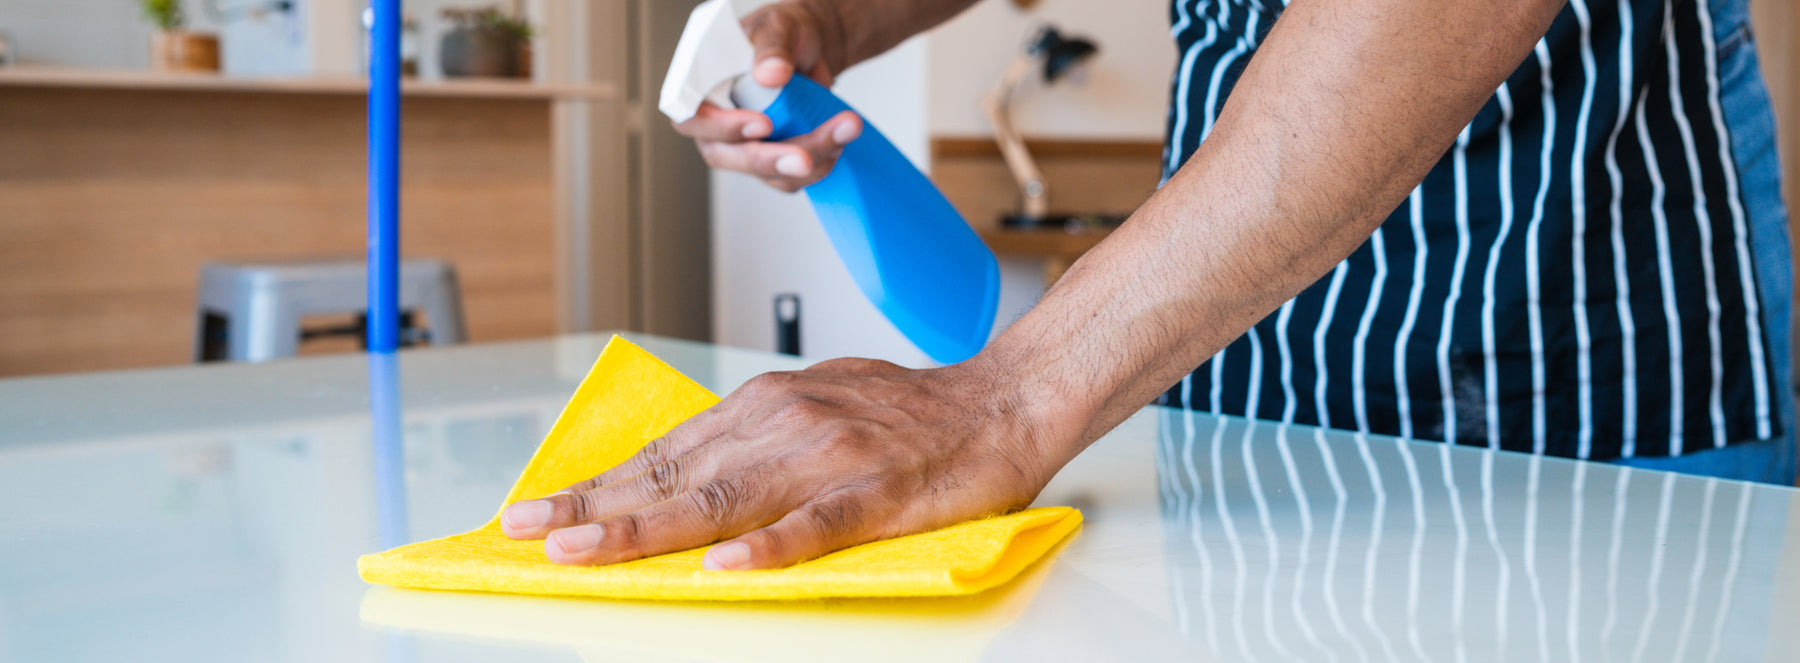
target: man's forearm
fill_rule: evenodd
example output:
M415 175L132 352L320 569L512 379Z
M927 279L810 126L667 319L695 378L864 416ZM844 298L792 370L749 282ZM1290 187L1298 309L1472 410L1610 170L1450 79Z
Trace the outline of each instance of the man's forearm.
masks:
M1244 73L1212 132L1184 167L1123 226L1076 264L1031 312L1012 326L970 368L992 372L998 384L1017 385L1016 406L1038 422L1046 462L1061 464L1325 273L1363 242L1438 160L1482 104L1528 54L1563 3L1546 0L1525 2L1373 0L1295 0Z
M824 30L835 30L846 50L843 66L847 67L872 58L894 47L912 36L936 26L974 4L976 0L798 0L814 6L826 23Z

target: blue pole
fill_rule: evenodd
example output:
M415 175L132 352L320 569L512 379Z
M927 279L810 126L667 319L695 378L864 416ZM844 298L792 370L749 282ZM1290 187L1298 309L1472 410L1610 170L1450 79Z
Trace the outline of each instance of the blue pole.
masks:
M399 297L400 71L401 0L372 0L371 55L370 85L368 99L369 122L368 311L368 348L372 353L394 353L399 345Z

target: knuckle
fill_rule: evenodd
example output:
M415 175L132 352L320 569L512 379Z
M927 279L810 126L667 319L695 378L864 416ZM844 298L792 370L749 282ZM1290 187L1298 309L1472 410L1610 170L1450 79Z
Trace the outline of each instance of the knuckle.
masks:
M837 498L811 503L802 509L802 514L810 525L823 540L829 542L841 540L850 537L861 527L864 521L864 509L860 502L847 498Z
M679 492L684 468L679 461L673 460L652 465L644 474L644 488L646 495L653 503L664 501L673 497Z
M590 522L596 509L590 502L591 497L586 493L575 493L558 499L568 514L570 523L583 523Z
M793 380L793 375L783 372L771 372L757 375L745 383L743 389L754 395L765 396L782 392Z
M721 530L737 516L746 500L746 486L737 482L722 479L710 481L693 490L694 508L699 515L714 526L715 530Z
M634 553L640 548L642 535L647 531L643 518L637 513L628 513L609 520L604 525L603 542L614 542L619 550Z

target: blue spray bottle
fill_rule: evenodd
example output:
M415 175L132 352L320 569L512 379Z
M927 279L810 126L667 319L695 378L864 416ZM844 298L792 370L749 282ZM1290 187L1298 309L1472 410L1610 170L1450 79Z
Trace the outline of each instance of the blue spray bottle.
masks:
M998 295L998 265L991 252L931 182L873 126L866 122L861 136L846 147L829 175L805 190L834 248L862 292L904 335L934 360L947 364L965 360L984 347L994 322ZM679 123L693 117L702 102L762 111L773 121L773 141L807 134L849 106L827 89L797 73L781 90L760 87L748 76L755 52L740 26L730 0L709 0L695 9L678 46L662 91L660 110Z

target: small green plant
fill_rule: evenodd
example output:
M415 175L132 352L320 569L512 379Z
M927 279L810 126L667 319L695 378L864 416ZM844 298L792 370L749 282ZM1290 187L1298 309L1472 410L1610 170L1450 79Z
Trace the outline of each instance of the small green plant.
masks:
M176 30L182 28L185 24L186 18L182 8L180 0L140 0L144 17L163 30Z
M522 18L517 18L505 15L497 10L489 9L478 13L479 22L485 27L505 33L520 41L527 41L532 38L534 31L533 27Z

